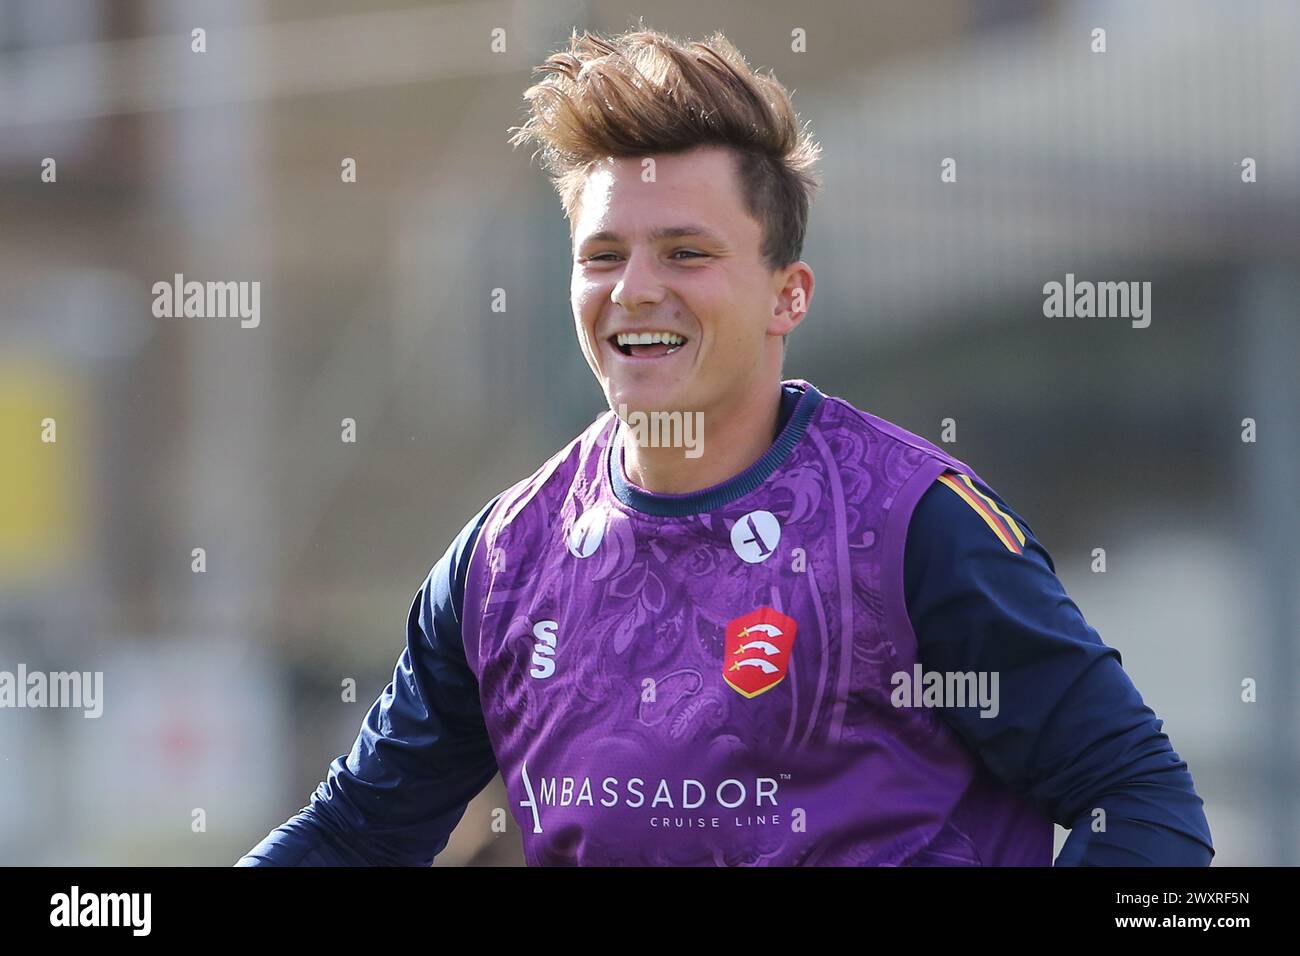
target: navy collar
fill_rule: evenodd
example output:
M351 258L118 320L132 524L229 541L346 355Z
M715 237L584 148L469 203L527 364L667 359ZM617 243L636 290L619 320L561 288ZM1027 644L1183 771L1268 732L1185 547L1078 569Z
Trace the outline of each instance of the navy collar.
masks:
M613 493L618 500L630 508L650 515L666 517L685 516L715 510L756 490L779 467L803 436L813 413L825 396L811 383L793 379L783 384L780 422L774 442L760 459L740 473L721 483L698 491L681 494L664 494L652 493L631 484L626 477L622 465L622 422L615 416L613 433L608 444L607 467Z

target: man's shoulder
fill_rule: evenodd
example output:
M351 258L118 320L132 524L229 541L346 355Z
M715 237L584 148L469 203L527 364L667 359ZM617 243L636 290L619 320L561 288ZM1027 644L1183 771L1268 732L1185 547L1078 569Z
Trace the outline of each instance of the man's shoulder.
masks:
M864 433L878 441L912 448L926 457L936 457L948 464L964 467L953 455L925 438L894 422L855 406L847 399L827 393L823 404L825 408L820 424L824 431L843 430Z

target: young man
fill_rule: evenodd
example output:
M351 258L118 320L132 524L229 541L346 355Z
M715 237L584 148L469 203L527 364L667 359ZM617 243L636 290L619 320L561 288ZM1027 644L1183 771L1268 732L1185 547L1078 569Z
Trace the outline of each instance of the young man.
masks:
M577 35L541 69L550 75L526 93L533 111L515 141L539 143L572 227L572 304L580 346L611 408L531 476L493 499L462 531L417 593L394 679L370 711L349 757L335 760L308 806L249 853L240 864L431 864L471 800L500 770L529 864L1051 865L1054 820L1073 830L1057 864L1207 865L1213 852L1206 819L1187 770L1119 663L1066 595L1033 531L972 469L940 449L801 380L780 381L785 338L806 316L815 281L801 254L818 153L775 77L756 75L723 36L685 45L644 30L611 40ZM646 422L676 426L676 443L651 440Z

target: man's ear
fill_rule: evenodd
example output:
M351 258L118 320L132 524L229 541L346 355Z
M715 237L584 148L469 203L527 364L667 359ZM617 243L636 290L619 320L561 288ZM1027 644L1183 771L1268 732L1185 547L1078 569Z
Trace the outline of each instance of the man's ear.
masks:
M779 282L776 305L768 328L771 334L779 334L784 338L806 318L811 302L815 280L811 267L804 260L798 260L780 271L780 275L775 281Z

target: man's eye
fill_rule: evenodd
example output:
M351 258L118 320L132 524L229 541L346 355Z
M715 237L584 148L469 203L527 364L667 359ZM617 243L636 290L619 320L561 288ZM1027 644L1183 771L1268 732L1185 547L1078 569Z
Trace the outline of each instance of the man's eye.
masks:
M620 258L616 253L609 252L592 255L585 257L584 261L591 262L608 262L615 261ZM704 258L708 255L691 250L682 249L674 252L671 256L674 258L682 254L694 258Z

